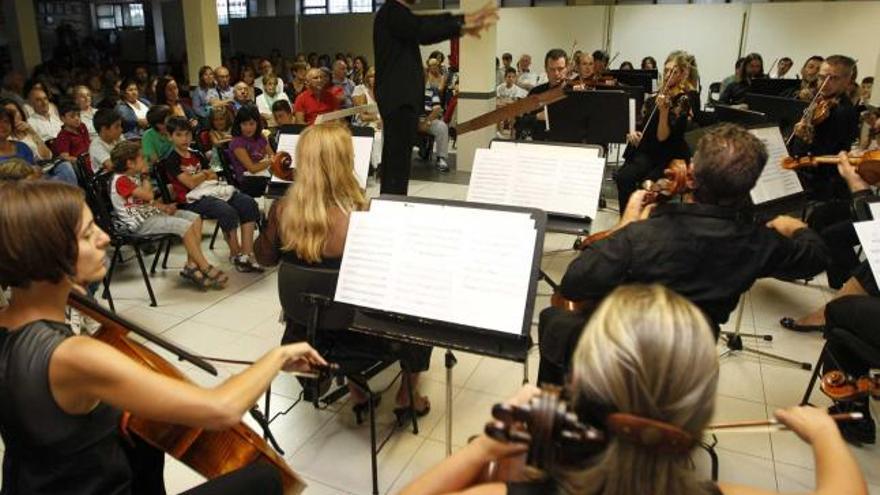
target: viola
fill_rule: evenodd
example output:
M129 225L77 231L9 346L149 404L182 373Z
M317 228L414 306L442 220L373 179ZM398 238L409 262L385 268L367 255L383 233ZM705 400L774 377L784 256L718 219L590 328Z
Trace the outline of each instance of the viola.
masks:
M876 400L880 400L880 376L868 376L854 377L847 375L839 370L833 370L824 374L821 380L820 385L821 390L831 399L837 401L851 401L871 397Z
M293 158L288 152L280 151L275 154L270 166L271 174L282 180L289 181L293 181L295 176L295 169L293 166Z
M226 430L213 431L139 418L126 412L123 416L121 427L124 435L133 433L151 445L171 455L208 479L213 479L259 461L265 462L275 468L280 475L285 495L299 495L306 487L304 480L294 473L281 456L271 449L261 437L242 422ZM133 331L140 335L156 337L151 333L108 311L82 296L71 292L67 304L101 324L100 328L93 337L113 347L135 361L156 372L177 380L189 381L178 369L150 349L128 338L128 334Z
M851 164L857 167L857 173L867 182L871 185L875 185L880 183L880 150L874 150L865 152L859 156L849 156L848 159ZM805 156L797 158L789 157L782 158L781 166L786 169L794 170L805 168L816 167L822 165L838 165L841 159L836 155L822 155L818 156Z

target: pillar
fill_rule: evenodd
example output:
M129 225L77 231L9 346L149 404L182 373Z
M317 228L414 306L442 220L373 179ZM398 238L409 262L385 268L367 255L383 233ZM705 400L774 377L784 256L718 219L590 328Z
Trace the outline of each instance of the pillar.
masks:
M12 61L13 69L27 75L38 65L42 62L41 50L37 28L37 21L35 13L33 0L3 0L4 16L6 20L8 45Z
M495 26L482 33L479 39L470 36L462 37L460 41L460 71L459 96L457 112L457 122L463 122L495 109L496 105L495 89L496 85L495 59L497 47ZM475 150L487 147L497 131L494 125L482 129L473 131L457 138L456 170L470 171L472 168ZM461 0L461 11L472 12L484 6L486 0ZM503 15L498 22L504 22Z
M164 22L162 16L162 0L152 0L151 5L151 14L154 36L156 60L157 64L163 64L167 62L167 57L165 47L165 41Z
M873 88L870 103L876 107L880 107L880 50L878 50L877 60L874 69L874 78L875 82ZM859 82L862 80L860 78Z
M199 67L206 65L215 67L221 64L221 50L218 20L215 0L187 0L182 2L187 54L187 67L190 84L197 84Z

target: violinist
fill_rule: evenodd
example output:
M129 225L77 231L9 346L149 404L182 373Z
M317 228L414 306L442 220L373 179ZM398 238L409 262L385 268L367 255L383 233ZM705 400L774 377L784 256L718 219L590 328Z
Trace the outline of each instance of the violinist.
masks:
M744 103L746 94L751 90L751 80L756 79L765 78L763 60L760 54L756 53L751 53L744 57L743 62L737 70L737 76L735 81L725 87L720 96L720 102L727 105L738 105Z
M608 66L610 59L608 53L602 50L595 50L591 55L593 62L593 70L597 77L602 75L608 70Z
M693 203L665 204L654 207L644 205L645 191L638 191L632 195L615 230L607 237L590 245L569 266L560 284L561 296L572 301L598 301L618 286L629 283L660 283L688 298L704 311L718 330L737 305L739 298L758 278L771 276L792 279L815 275L824 270L828 260L827 248L816 233L798 219L782 215L761 226L746 218L741 210L764 167L768 156L764 145L753 135L741 127L724 124L706 133L699 142L690 169L693 194ZM540 350L539 383L561 383L587 315L550 307L541 313L539 322Z
M801 83L800 88L796 89L791 96L808 102L814 94L817 87L816 83L821 65L824 61L824 57L817 55L813 55L805 61L800 71L799 76Z
M136 417L219 431L236 424L261 396L279 371L310 370L312 365L327 364L308 344L287 345L271 350L250 367L213 388L205 388L156 373L94 337L75 336L65 321L65 309L70 291L105 277L104 261L109 238L96 224L80 189L54 182L28 181L0 183L0 240L0 286L12 287L12 303L0 312L0 430L5 448L2 482L3 494L93 494L164 493L162 464L165 453L145 446L133 434L134 446L119 432L122 410ZM282 493L278 472L261 464L253 465L195 488L191 493Z
M539 94L565 83L568 77L568 55L564 50L558 48L549 50L545 56L544 63L545 69L547 76L547 82L535 86L529 91L529 95ZM546 140L548 136L548 132L546 128L546 112L551 111L546 107L539 110L531 116L526 116L521 125L529 126L533 139L538 140ZM557 105L565 105L565 100L554 103L548 107L552 108Z
M572 84L575 88L580 87L585 87L595 82L596 78L596 74L594 71L594 62L591 54L585 53L581 53L579 58L576 61L571 79Z
M574 355L574 368L568 390L579 420L604 432L607 442L597 455L573 459L570 464L553 463L542 471L513 472L512 479L486 480L480 478L490 463L523 453L528 446L500 443L484 434L407 485L400 495L470 494L475 495L540 495L561 494L628 495L666 494L685 495L763 495L771 492L753 487L701 479L691 464L692 439L700 439L714 414L719 375L719 364L710 328L700 310L684 298L659 285L618 287L600 306L578 342ZM857 462L838 433L833 420L823 411L806 406L776 410L774 416L813 448L816 474L816 493L867 494L867 487ZM652 445L619 434L608 423L609 413L623 413L663 424L665 438L682 439L680 448L673 448L668 441ZM538 390L524 387L509 403L525 404Z
M690 150L683 136L691 123L700 120L700 99L697 91L698 77L696 63L693 56L681 51L675 51L668 56L664 68L664 90L647 100L643 106L643 112L647 121L642 123L642 131L630 134L627 138L629 146L624 154L626 163L618 170L616 177L620 209L625 207L630 196L643 180L659 178L670 161L674 159L690 159Z

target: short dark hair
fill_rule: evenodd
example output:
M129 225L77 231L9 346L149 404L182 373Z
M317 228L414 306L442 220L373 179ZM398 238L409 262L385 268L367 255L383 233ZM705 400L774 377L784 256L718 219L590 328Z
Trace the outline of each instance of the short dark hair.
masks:
M158 105L155 105L149 108L146 115L147 122L151 128L156 129L156 126L160 124L164 124L171 114L171 110L169 106L162 104Z
M804 67L811 61L824 62L825 58L819 55L813 55L806 59L803 65Z
M60 182L19 180L0 182L0 203L5 207L0 219L0 286L26 288L33 282L46 281L56 284L66 277L74 277L78 255L78 232L81 224L84 204L84 193L80 188Z
M120 86L120 90L123 94L125 92L126 88L133 85L139 89L138 82L137 80L132 77L126 77L122 82ZM139 97L144 96L139 93Z
M118 173L122 173L126 171L128 167L128 162L137 158L142 152L140 144L132 141L122 141L113 148L110 155L113 170Z
M513 67L508 67L505 71L505 76L509 74L513 74L515 75L517 74L517 70Z
M73 112L79 113L80 109L73 100L69 99L64 99L59 102L58 107L59 116L62 117L68 113Z
M186 117L176 116L171 116L165 121L166 130L169 135L177 131L186 131L192 133L193 129L189 121Z
M874 77L872 76L868 76L864 78L863 78L861 82L863 84L873 84L874 82Z
M283 111L288 113L292 113L292 109L290 103L286 100L282 99L274 102L270 110L274 113L274 112Z
M245 122L253 120L257 123L257 128L255 133L255 137L258 137L262 131L262 118L256 106L252 104L244 104L236 113L231 132L232 136L241 136L241 124Z
M165 91L168 84L175 81L174 76L166 75L159 78L156 85L155 94L155 103L163 105L167 104L166 91Z
M502 55L501 59L504 60L508 60L512 61L513 57L512 53L506 52Z
M609 56L605 51L601 50L596 50L592 53L592 57L594 61L599 61L607 64L608 63L610 58Z
M693 173L696 186L695 195L700 202L718 204L735 204L745 199L757 181L768 159L768 154L765 146L758 138L742 127L725 123L707 132L699 141L693 159Z
M789 57L786 56L779 59L779 63L785 62L792 63L793 63L793 60Z
M0 105L0 120L4 120L8 122L10 126L14 126L14 117L5 107L5 105Z
M568 55L563 49L555 48L548 51L545 56L544 63L545 67L551 61L557 60L560 58L564 58L567 64L568 60Z
M112 127L116 122L120 122L122 119L115 109L107 108L97 110L93 119L93 124L96 132L100 132L103 129Z

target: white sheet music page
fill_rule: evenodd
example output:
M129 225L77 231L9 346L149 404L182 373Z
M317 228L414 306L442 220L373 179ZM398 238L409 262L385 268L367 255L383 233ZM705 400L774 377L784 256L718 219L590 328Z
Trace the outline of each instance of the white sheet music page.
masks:
M568 147L534 146L526 148L503 147L476 150L467 199L468 201L539 208L549 212L592 218L596 218L604 170L604 160L589 149L575 152Z
M354 160L354 171L361 189L366 190L368 176L374 138L367 136L353 136Z
M880 275L880 220L857 222L853 224L859 239L866 258L875 277Z
M871 214L873 220L880 220L880 202L871 202L869 203L868 204L869 210Z
M359 306L518 335L522 333L523 321L527 301L536 232L534 220L527 214L484 209L374 200L373 205L386 204L372 211L352 213L335 299Z
M750 193L754 204L760 204L802 192L803 188L795 171L782 168L781 163L782 159L788 156L784 141L778 127L761 128L751 129L749 131L765 144L769 158L756 184Z

